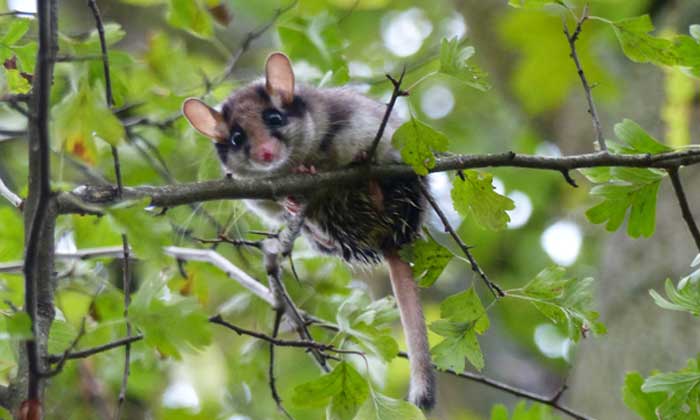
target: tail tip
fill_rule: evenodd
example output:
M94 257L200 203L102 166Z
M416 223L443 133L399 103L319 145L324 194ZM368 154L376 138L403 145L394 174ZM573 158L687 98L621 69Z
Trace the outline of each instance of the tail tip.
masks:
M422 386L412 386L409 393L409 401L422 410L429 411L435 406L436 401L434 376L431 374L428 380L423 383Z

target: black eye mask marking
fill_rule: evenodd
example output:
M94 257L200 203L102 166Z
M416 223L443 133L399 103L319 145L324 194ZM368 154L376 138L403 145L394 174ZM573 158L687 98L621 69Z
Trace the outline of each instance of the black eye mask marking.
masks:
M278 110L273 108L263 110L262 117L263 121L269 128L274 129L281 127L287 124L288 120L286 115Z

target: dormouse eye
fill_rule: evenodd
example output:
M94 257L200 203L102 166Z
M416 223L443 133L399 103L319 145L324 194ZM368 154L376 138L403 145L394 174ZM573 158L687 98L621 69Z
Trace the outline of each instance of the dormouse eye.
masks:
M266 125L273 128L280 127L286 124L287 120L286 116L279 111L275 109L269 109L264 111L263 110L262 118Z
M229 139L229 143L234 147L238 147L242 146L245 141L245 134L240 128L236 127L232 129Z

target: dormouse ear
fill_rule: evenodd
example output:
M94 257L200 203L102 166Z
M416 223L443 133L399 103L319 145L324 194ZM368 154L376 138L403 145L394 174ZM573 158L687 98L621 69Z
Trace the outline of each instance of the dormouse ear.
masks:
M225 142L228 136L228 131L227 126L221 114L200 100L195 98L189 98L184 101L182 109L183 114L192 126L194 128L202 134L213 139L218 142Z
M288 105L292 103L294 98L294 75L289 58L284 54L280 52L275 52L268 57L265 68L266 84L267 93L272 97L279 97L283 104Z

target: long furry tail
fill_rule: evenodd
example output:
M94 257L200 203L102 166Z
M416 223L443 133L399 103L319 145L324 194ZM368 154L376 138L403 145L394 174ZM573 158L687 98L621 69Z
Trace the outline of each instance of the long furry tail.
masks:
M435 405L435 376L432 366L425 322L416 284L409 264L402 260L395 250L384 251L384 256L389 268L392 288L397 301L409 356L410 368L410 380L409 401L422 409L428 410Z

